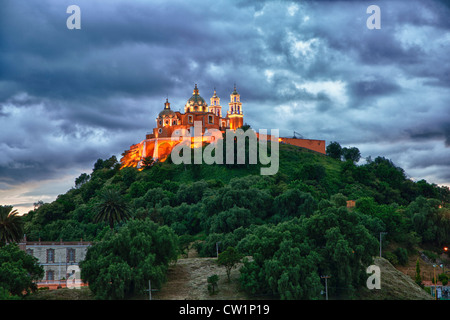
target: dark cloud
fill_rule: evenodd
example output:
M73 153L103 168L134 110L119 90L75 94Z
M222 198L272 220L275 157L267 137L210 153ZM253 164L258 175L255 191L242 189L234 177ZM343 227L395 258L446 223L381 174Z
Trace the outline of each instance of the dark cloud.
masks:
M407 130L410 139L415 140L423 141L432 140L436 140L445 141L445 146L450 148L450 115L446 115L447 119L446 120L444 115L444 122L438 121L432 125L426 126L424 127L414 128ZM447 159L447 164L450 161Z
M168 95L174 110L182 110L196 82L202 95L208 102L215 86L225 110L228 106L229 97L235 83L243 101L245 120L255 128L280 128L283 134L292 135L293 129L307 137L359 146L366 155L391 157L407 170L443 183L450 183L439 171L431 169L434 162L442 170L450 171L444 160L449 157L450 135L448 111L450 76L450 67L447 62L449 50L450 9L446 1L245 1L141 1L77 1L82 13L82 30L66 29L66 8L74 3L68 0L19 1L5 0L0 13L0 147L0 182L2 191L12 185L58 177L71 168L91 168L96 159L120 154L132 144L140 142L155 125L155 119ZM383 26L379 31L366 28L367 7L372 4L380 5ZM422 157L426 149L429 157Z

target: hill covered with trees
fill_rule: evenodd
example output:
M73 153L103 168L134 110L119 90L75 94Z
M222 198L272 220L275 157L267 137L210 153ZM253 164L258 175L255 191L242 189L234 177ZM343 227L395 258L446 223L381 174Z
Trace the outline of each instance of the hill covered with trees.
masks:
M280 165L278 173L272 176L259 175L260 165L174 165L170 159L162 163L146 162L147 166L142 170L129 167L121 169L116 158L98 159L90 173L83 173L76 180L73 188L50 203L42 204L24 216L24 232L29 240L56 241L60 239L103 242L105 254L114 252L114 233L132 243L138 243L153 257L146 264L157 261L158 269L151 274L140 274L138 280L129 280L130 286L143 287L146 277L154 277L154 284L162 285L167 263L174 258L174 245L181 251L194 240L201 240L196 247L201 256L215 256L218 242L220 252L231 246L241 254L252 259L245 259L240 278L242 288L250 294L262 294L284 299L321 299L320 293L324 286L320 276L329 275L330 294L351 298L367 279L366 268L378 253L380 232L387 232L383 241L397 243L402 249L390 254L399 259L413 252L419 244L437 250L450 242L450 192L448 188L431 184L423 180L416 182L409 180L402 169L384 157L368 158L365 164L358 165L359 151L355 148L340 148L339 143L333 143L327 148L328 156L289 145L280 144ZM155 235L149 235L150 240L158 244L164 236L171 245L166 249L154 252L143 244L148 240L144 236L133 242L131 228L139 229L139 220ZM126 261L141 256L142 252L136 252L133 258L129 251L125 260L109 258L109 265L116 263L115 277L120 278L120 267L131 273ZM84 264L90 275L96 275L95 264L88 253L88 261ZM347 208L347 200L355 200L355 207ZM128 288L115 296L134 293ZM99 297L108 298L107 292L99 290ZM100 246L93 246L97 253L101 254Z

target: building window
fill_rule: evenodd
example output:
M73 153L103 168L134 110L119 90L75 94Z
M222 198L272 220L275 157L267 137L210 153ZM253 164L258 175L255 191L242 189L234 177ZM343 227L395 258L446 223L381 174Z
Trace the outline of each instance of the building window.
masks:
M162 120L160 120L159 123L159 125L162 125Z
M162 133L162 128L159 128L158 131L160 133Z
M208 123L213 124L214 122L213 116L211 115L209 115L208 118Z
M240 107L238 105L237 110L238 115L240 112Z
M167 126L169 124L169 120L166 120L165 123Z
M49 280L54 280L54 271L50 270L47 271L46 279Z
M234 102L237 102L237 97L234 97Z
M55 259L55 253L54 249L47 249L47 263L54 263Z
M75 249L73 248L68 248L66 254L67 258L67 262L75 262Z
M175 120L174 119L172 124L174 125L177 125L177 121Z
M190 115L188 117L188 123L193 123L193 117L194 116Z

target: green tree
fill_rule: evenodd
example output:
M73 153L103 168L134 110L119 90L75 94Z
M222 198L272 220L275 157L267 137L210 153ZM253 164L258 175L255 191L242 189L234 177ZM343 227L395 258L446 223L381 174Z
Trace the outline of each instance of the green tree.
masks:
M236 264L240 262L242 258L242 255L233 247L228 247L226 250L219 254L218 260L217 261L218 265L223 266L225 267L227 275L228 282L232 281L231 280L230 278L231 272L231 270L236 267Z
M121 195L119 191L115 189L107 189L100 195L101 199L100 201L96 206L96 214L94 217L94 223L102 222L106 222L110 227L112 231L115 224L127 219L131 218L130 211L128 205L125 200Z
M438 280L441 281L442 285L445 286L448 284L448 275L443 273L438 275Z
M264 294L271 293L283 299L319 299L322 286L320 280L320 274L331 275L332 283L330 290L333 294L349 297L356 288L363 285L367 276L364 268L372 263L372 257L376 254L378 246L377 240L364 225L368 219L362 219L357 211L342 207L336 208L330 201L327 205L321 205L321 210L308 217L303 216L286 221L274 226L264 225L256 227L244 238L238 243L237 247L242 253L253 257L253 261L246 261L241 271L241 282L244 289L251 294Z
M178 253L178 239L173 230L166 226L159 226L148 219L143 220L131 220L116 233L107 233L101 241L97 242L88 249L85 260L80 263L81 273L81 278L88 283L90 288L98 299L126 299L143 292L147 287L150 279L153 287L159 289L165 281L169 262L176 260Z
M342 150L342 155L345 161L351 161L352 163L356 163L360 160L361 156L361 154L358 148L354 147L346 148L345 146Z
M77 189L81 187L84 184L89 181L90 177L91 176L85 173L82 173L79 177L75 179L75 186Z
M240 208L234 205L233 208L219 213L211 218L210 221L211 226L209 230L210 233L227 233L231 232L239 227L247 227L255 221L255 217L251 214L250 210L244 208Z
M215 274L207 278L208 285L208 289L212 295L215 294L215 289L216 289L218 285L218 281L219 279L218 275Z
M146 170L152 167L155 161L154 161L153 157L148 156L150 157L145 157L142 162L142 166L144 170Z
M326 154L332 158L339 160L341 159L342 155L342 149L341 145L337 142L331 142L326 148Z
M273 207L274 212L279 214L282 217L289 217L289 218L301 216L302 215L309 216L316 210L317 206L316 200L312 197L310 193L306 193L301 191L297 189L288 189L283 193L276 197L273 202Z
M17 210L13 210L13 206L0 206L0 247L3 246L8 242L17 242L21 240L23 236L23 228L24 224L21 216L19 216Z
M179 249L182 255L186 254L187 259L189 256L189 249L191 248L192 244L195 241L194 236L190 235L181 235L183 236L179 236Z
M404 248L398 247L394 252L394 253L397 257L399 264L405 266L408 262L408 253L406 249Z
M38 263L37 259L20 249L17 244L9 244L3 247L0 247L0 288L2 288L12 295L17 296L22 296L37 289L35 282L43 277L45 271Z
M417 284L422 287L423 287L420 268L419 258L417 258L416 265L415 282Z

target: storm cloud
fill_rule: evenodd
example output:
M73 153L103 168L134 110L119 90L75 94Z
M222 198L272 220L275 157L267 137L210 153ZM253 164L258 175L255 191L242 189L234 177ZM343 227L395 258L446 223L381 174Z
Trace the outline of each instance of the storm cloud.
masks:
M100 1L34 0L26 2L7 0L2 3L0 15L0 195L4 204L23 206L43 198L50 199L56 191L49 189L50 181L61 187L60 193L71 187L76 176L90 171L97 158L117 157L132 144L140 142L155 125L155 119L167 96L174 110L182 109L196 82L202 96L208 101L215 87L225 109L235 83L241 96L246 122L256 129L280 128L280 135L291 136L294 130L309 138L340 142L344 146L357 146L364 156L385 156L404 169L410 177L450 186L450 96L448 89L450 82L450 8L445 1L376 1L381 10L381 30L368 30L366 8L374 1L210 1L204 0L182 1ZM81 10L81 30L70 30L66 28L67 6L77 4Z

